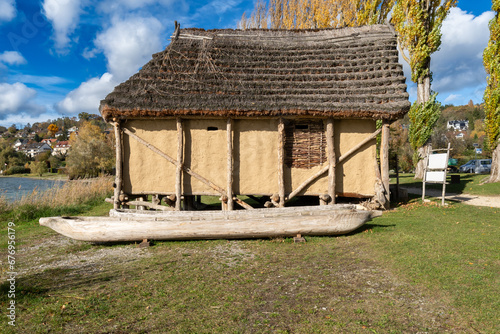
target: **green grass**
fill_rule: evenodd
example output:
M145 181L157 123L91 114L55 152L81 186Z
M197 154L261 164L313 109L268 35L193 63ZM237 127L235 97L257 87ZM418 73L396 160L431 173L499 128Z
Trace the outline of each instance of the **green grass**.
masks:
M500 183L481 184L489 175L481 175L461 173L459 174L448 174L447 177L446 193L456 193L458 194L465 193L473 195L494 196L500 196ZM405 174L403 173L399 175L400 185L408 187L422 188L422 180L418 180L414 179L414 174ZM430 189L442 189L442 184L428 184L425 186ZM451 175L460 175L460 183L451 183ZM391 174L391 183L396 184L396 176Z
M453 305L468 315L471 326L492 333L499 330L498 321L500 314L500 302L498 298L500 294L500 256L498 252L500 248L500 208L476 207L459 204L442 207L432 204L421 204L417 201L387 213L381 218L374 220L378 224L373 229L374 234L369 234L377 252L384 259L386 264L415 284L424 286L428 290L450 299Z
M33 222L17 222L18 228L24 230L18 237L24 252L18 253L17 266L28 270L18 277L16 301L18 307L16 332L37 333L57 332L80 333L384 333L499 332L500 305L498 301L500 262L499 209L483 208L454 204L443 208L431 203L421 204L415 201L384 214L348 236L332 237L306 237L307 243L294 244L291 239L221 240L207 241L155 242L152 247L141 249L132 244L97 245L69 240ZM94 215L107 213L110 204L100 204L87 213ZM7 302L7 285L3 283L0 301L2 308ZM15 333L3 320L0 326L1 333ZM0 256L5 259L6 248L2 246ZM6 238L2 238L0 245L6 244Z

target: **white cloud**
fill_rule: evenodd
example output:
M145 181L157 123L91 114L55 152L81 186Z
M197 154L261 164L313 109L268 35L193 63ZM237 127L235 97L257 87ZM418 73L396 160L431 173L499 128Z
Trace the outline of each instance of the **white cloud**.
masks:
M13 83L15 84L0 83L0 119L5 119L10 114L35 114L43 112L44 108L34 103L34 100L36 96L36 91L19 82Z
M81 12L82 0L44 0L42 5L44 14L52 24L56 36L54 36L56 48L59 52L64 52L68 46L70 41L69 35L74 32L74 31L77 26Z
M85 112L95 114L99 114L98 107L99 109L100 100L104 99L107 94L111 92L118 82L114 80L114 76L109 73L105 73L99 78L93 78L83 83L76 89L72 91L61 101L56 106L56 110L63 114L69 114L76 115L81 112Z
M493 16L493 12L486 12L477 17L464 11L459 8L452 8L448 16L443 23L442 30L442 42L441 49L431 56L431 68L434 74L434 79L432 87L436 91L444 93L451 93L456 92L466 87L474 88L475 87L484 86L486 75L482 62L482 53L487 44L489 37L489 31L488 24ZM471 98L464 96L467 101Z
M26 60L19 52L15 51L6 51L2 53L0 53L0 65L1 67L2 63L6 65L17 65L24 64L27 62Z
M454 94L450 94L449 96L445 98L444 103L453 103L453 102L463 98L461 95Z
M16 15L15 0L0 0L0 21L11 21Z
M163 29L162 24L155 18L151 17L147 18L136 17L122 20L113 18L111 27L97 36L94 42L97 49L103 52L106 57L108 71L114 76L117 81L122 81L126 79L135 72L150 59L153 53L161 51L162 47L162 41L161 36ZM95 55L95 52L88 52L87 55Z

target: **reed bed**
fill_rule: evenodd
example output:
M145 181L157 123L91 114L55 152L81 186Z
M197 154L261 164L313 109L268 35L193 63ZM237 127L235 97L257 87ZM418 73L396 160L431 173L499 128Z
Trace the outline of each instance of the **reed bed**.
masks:
M77 180L68 181L61 186L54 186L53 188L43 191L38 191L37 189L18 200L9 203L4 197L0 197L0 215L6 215L19 220L28 220L50 215L76 214L81 212L93 205L99 203L112 193L113 178L110 176L103 176L91 179Z

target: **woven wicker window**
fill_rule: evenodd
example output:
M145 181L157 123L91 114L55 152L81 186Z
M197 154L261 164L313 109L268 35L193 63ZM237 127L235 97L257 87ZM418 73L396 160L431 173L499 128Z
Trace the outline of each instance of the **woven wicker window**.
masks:
M286 138L285 143L285 163L288 167L308 169L322 164L327 161L326 154L326 140L324 130L324 125L322 120L295 120L285 122L285 134Z

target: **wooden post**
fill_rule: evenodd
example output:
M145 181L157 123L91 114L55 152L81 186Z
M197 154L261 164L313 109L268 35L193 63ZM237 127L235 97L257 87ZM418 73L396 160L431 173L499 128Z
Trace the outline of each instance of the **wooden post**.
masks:
M389 179L389 123L384 122L382 126L381 145L380 150L381 170L381 174L382 182L385 192L386 201L385 206L388 209L390 206L390 202Z
M284 150L285 140L285 134L284 123L283 118L280 117L278 127L278 182L279 194L278 192L279 198L279 207L285 207L285 189L284 168L284 158L285 154Z
M422 191L422 201L426 200L425 199L425 186L426 182L427 170L429 156L431 152L431 145L428 145L427 147L427 151L425 156L423 178L423 183L422 181L423 186Z
M115 140L116 152L116 164L115 187L114 192L113 209L120 209L120 199L119 199L122 187L122 177L123 173L122 168L122 144L121 135L120 124L118 120L114 119Z
M336 159L334 143L334 122L333 118L328 118L327 123L327 129L326 134L328 161L329 166L328 175L328 193L330 197L330 205L334 205L336 201L336 174L335 176L336 170Z
M176 194L176 198L175 209L181 211L182 184L182 180L183 150L183 137L182 120L179 116L176 121L177 125L177 134L178 142L177 153L177 157L176 180L175 188Z
M233 185L233 152L232 133L232 129L233 121L230 117L227 120L227 125L226 129L227 135L227 190L227 199L228 197L227 206L227 210L234 210L233 193L232 189Z

